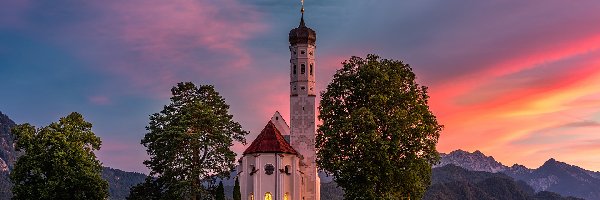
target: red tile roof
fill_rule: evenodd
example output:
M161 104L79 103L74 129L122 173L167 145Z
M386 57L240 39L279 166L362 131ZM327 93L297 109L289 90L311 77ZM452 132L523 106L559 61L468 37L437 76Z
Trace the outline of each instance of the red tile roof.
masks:
M243 155L254 153L286 153L293 154L297 155L297 153L291 146L284 138L279 131L270 120L265 127L257 137L252 143L243 153Z

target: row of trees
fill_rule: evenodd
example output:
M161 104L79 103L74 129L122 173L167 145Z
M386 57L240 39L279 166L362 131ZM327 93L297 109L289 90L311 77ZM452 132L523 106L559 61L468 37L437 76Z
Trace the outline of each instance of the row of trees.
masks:
M318 152L317 163L322 170L333 175L335 180L345 191L345 199L399 199L407 195L420 199L430 182L431 166L439 159L435 148L441 127L427 105L427 88L416 83L416 77L409 66L399 61L382 59L374 55L369 55L365 58L354 57L346 61L323 93L319 109L323 124L319 126L316 140ZM229 173L234 167L236 155L230 148L236 141L246 145L245 135L249 134L229 115L229 107L213 86L203 85L199 86L186 82L173 87L171 101L159 112L151 115L146 134L140 143L145 146L150 157L144 163L151 171L145 182L133 187L128 199L224 199L222 182L217 186L216 179L229 177ZM18 160L11 177L14 183L14 199L106 199L108 184L100 178L101 164L93 153L100 149L101 141L91 130L92 124L85 121L79 113L73 113L57 122L38 129L28 124L19 125L13 129L16 139L16 149L26 152ZM238 180L233 198L240 199Z

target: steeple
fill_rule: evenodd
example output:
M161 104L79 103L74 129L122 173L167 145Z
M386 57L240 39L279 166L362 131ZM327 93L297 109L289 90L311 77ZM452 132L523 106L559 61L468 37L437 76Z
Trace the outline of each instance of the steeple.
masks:
M304 6L303 4L304 0L301 0L302 5L301 10L301 19L299 27L305 27L305 24L303 16L304 16Z
M302 11L301 19L299 27L306 27L303 16L304 13Z
M301 16L300 23L298 27L291 30L289 34L289 39L290 45L302 44L306 44L315 45L316 37L316 32L310 28L307 27L304 20L304 11L303 0L302 1Z

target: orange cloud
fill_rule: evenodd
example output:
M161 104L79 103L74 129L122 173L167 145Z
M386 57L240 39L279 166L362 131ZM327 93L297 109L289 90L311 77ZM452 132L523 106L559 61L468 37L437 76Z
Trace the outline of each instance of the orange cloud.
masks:
M487 99L469 104L452 104L462 96L453 94L452 85L445 86L446 92L450 98L441 99L432 91L432 101L436 101L432 107L435 111L441 111L440 120L446 127L440 140L439 147L440 151L449 151L459 148L470 150L478 149L496 157L506 163L520 163L532 167L537 167L551 156L564 161L574 161L583 157L579 155L584 151L568 150L562 149L563 144L579 144L580 133L575 131L581 131L587 140L600 139L592 130L598 130L597 126L586 130L573 128L562 130L553 130L562 124L593 119L600 111L589 108L600 106L600 102L597 97L600 93L600 59L596 58L599 52L590 52L591 56L585 57L574 65L566 67L557 74L550 76L537 84L529 85L521 85L493 95ZM539 130L550 131L562 140L548 142L545 137L531 138L530 140L538 139L544 142L516 145L512 143L532 136ZM487 83L492 82L496 79L506 78L506 76L491 76ZM479 84L469 87L470 91L477 92L476 88L486 84ZM600 165L584 165L591 169L599 169ZM580 51L570 51L580 54L588 53L587 48ZM467 91L461 87L462 83L458 83L456 90L461 91ZM600 159L600 156L593 156L587 155L588 158ZM553 151L540 151L540 149L556 149ZM567 58L574 56L571 54L564 54ZM491 85L502 89L503 85ZM524 70L510 72L514 74ZM469 94L470 98L478 94ZM445 105L436 108L440 103ZM582 104L573 102L587 102ZM552 59L557 61L562 59Z

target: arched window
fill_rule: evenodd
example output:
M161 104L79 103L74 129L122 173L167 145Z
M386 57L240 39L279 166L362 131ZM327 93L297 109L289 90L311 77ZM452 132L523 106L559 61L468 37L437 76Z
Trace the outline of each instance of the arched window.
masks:
M293 73L294 75L298 73L295 71L297 71L297 67L295 63L293 66Z
M286 200L290 200L289 197L289 193L287 192L284 194L284 198L282 199Z
M305 64L301 64L301 74L305 74Z
M264 200L272 200L272 196L270 192L266 192L265 195Z
M248 196L248 200L254 200L254 196L253 193L250 193L249 198Z
M310 67L310 75L313 75L313 65L311 62Z

